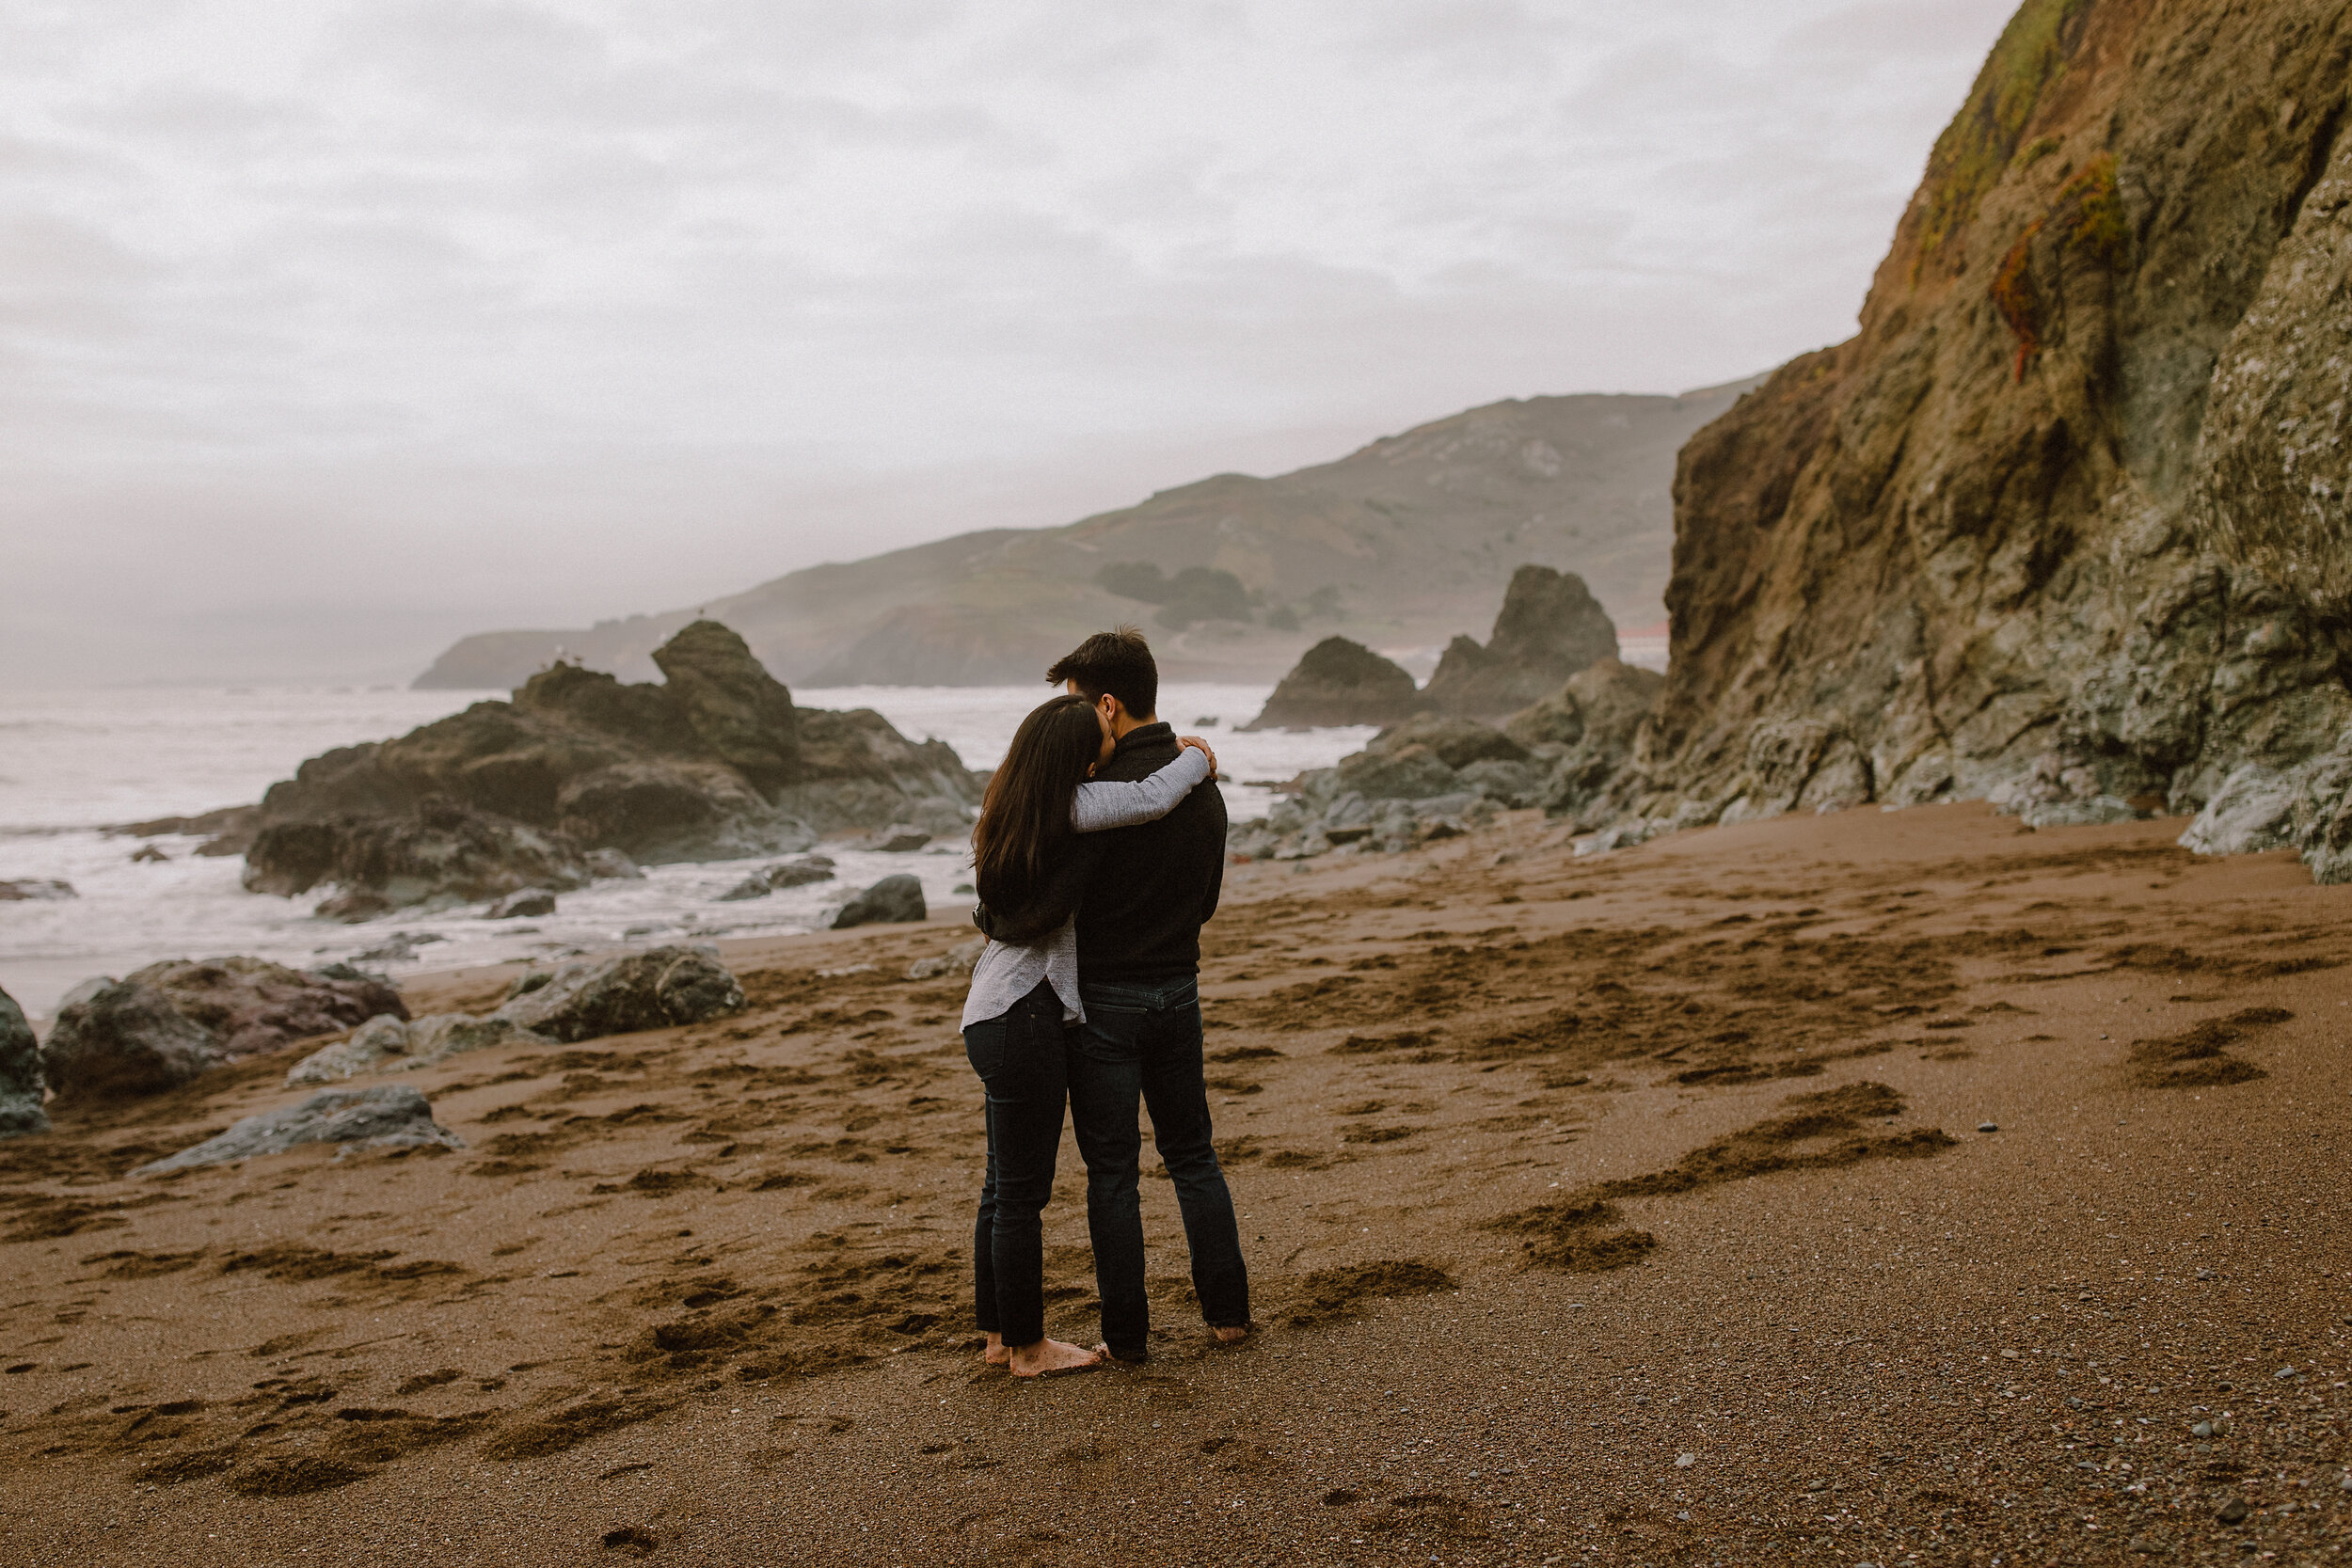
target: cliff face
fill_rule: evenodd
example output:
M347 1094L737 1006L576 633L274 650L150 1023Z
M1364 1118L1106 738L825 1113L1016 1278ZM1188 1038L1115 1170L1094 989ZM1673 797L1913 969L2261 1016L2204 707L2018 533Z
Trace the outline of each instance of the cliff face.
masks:
M2352 716L2340 624L2352 568L2285 570L2325 540L2344 562L2352 138L2343 136L2352 8L2341 0L2221 6L2181 0L2026 0L1935 150L1849 342L1792 361L1687 443L1677 463L1670 684L1612 793L1619 809L1690 824L1817 805L1999 796L2017 801L2202 804L2240 763L2287 768L2330 747Z

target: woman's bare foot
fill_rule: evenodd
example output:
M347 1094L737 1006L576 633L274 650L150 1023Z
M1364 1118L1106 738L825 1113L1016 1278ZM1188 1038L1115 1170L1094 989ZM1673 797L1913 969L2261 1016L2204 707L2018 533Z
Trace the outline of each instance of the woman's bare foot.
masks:
M1000 1332L989 1331L986 1335L986 1340L983 1360L992 1365L1008 1365L1011 1358L1011 1351L1003 1343Z
M1248 1337L1252 1330L1248 1326L1215 1326L1212 1331L1217 1342L1228 1345L1237 1343Z
M1009 1366L1013 1376L1029 1377L1090 1369L1101 1364L1098 1354L1073 1344L1047 1338L1031 1344L1012 1348L1009 1353Z
M1111 1350L1106 1342L1098 1342L1094 1349L1094 1354L1103 1360L1126 1365L1139 1365L1149 1358L1141 1354L1132 1358L1120 1356Z

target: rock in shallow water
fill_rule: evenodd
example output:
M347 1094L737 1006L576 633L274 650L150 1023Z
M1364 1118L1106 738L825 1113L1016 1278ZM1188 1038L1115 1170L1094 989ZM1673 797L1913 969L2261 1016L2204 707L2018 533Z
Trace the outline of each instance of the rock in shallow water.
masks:
M44 1085L39 1046L20 1006L4 990L0 990L0 1139L48 1131L49 1121L42 1107Z
M916 923L927 919L927 908L919 879L911 874L897 874L881 880L861 892L837 912L831 928L839 929L873 923Z
M78 897L76 891L70 883L61 880L41 879L25 879L9 881L0 879L0 902L35 901L60 901Z
M485 912L485 918L499 920L553 915L557 909L557 900L554 893L539 888L525 888L495 900Z
M326 1090L294 1106L244 1118L217 1136L167 1158L137 1168L133 1175L156 1175L287 1151L307 1143L334 1143L362 1148L437 1147L462 1149L464 1141L433 1120L429 1103L420 1091L405 1085L389 1085L355 1090Z
M835 863L830 857L820 854L803 856L765 868L751 875L719 896L719 901L739 901L762 897L774 891L834 879Z

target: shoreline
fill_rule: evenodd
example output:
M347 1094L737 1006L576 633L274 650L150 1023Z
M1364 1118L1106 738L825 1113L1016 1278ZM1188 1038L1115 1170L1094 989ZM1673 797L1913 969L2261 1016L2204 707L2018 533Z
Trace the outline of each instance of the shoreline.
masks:
M305 1045L132 1106L58 1110L56 1133L0 1146L1 1260L23 1287L0 1312L8 1529L36 1559L148 1563L208 1537L239 1560L274 1563L324 1538L420 1562L579 1562L618 1531L682 1560L1073 1563L1136 1558L1264 1562L2053 1561L2240 1560L2244 1546L2312 1561L2352 1539L2352 1331L2343 1169L2352 1132L2341 1039L2352 995L2352 888L2315 887L2291 853L2203 861L2172 845L2176 820L2030 832L1978 804L1739 824L1585 858L1532 814L1406 855L1234 867L1203 955L1212 1098L1262 1328L1240 1351L1211 1350L1191 1309L1174 1210L1144 1154L1155 1334L1146 1366L1025 1386L978 1366L965 1296L979 1148L976 1093L953 1025L964 984L897 977L969 929L944 909L924 924L747 941L733 951L751 1006L715 1022L547 1050L487 1050L386 1080L421 1088L466 1149L397 1158L308 1150L146 1182L117 1174L130 1157L300 1097L278 1083ZM1049 1333L1092 1331L1082 1167L1068 1138L1046 1225ZM446 972L411 996L439 1006L501 984L501 966Z

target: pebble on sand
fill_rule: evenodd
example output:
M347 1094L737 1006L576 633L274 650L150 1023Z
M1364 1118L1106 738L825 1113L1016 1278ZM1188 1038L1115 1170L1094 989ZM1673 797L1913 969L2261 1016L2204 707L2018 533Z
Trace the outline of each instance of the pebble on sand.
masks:
M1979 1124L1978 1129L1979 1132L1991 1133L1999 1131L1998 1124L1989 1120Z

